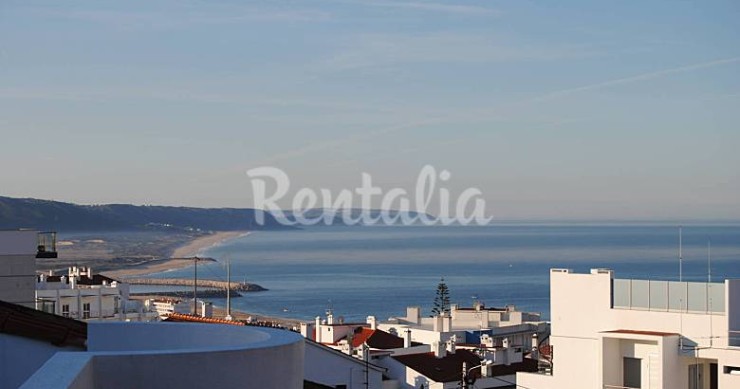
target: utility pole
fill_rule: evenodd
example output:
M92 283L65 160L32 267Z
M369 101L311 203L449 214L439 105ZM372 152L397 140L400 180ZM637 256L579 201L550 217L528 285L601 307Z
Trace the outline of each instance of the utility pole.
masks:
M682 226L679 226L679 282L682 282L682 274L683 276L682 267Z
M230 283L230 260L227 260L227 298L226 315L225 319L228 320L233 320L233 319L230 313L230 288L231 290Z
M194 279L193 300L193 315L197 317L197 263L199 259L196 255L193 259L194 261Z

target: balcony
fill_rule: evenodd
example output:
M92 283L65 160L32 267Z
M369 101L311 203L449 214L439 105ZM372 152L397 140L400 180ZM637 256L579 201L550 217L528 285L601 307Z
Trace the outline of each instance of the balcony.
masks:
M58 258L58 254L56 248L56 232L39 232L37 236L37 251L36 258L43 259L51 259Z

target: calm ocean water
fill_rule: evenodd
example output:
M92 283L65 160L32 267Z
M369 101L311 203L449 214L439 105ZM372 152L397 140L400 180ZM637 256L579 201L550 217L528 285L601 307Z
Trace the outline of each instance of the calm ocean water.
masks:
M485 227L318 227L295 231L257 232L209 249L203 254L232 263L232 280L255 282L270 290L231 300L234 308L251 312L310 320L331 306L337 316L343 316L348 320L363 320L368 314L383 319L393 315L404 315L406 305L421 305L427 314L433 302L437 283L443 276L449 288L452 302L470 306L475 296L490 306L513 304L524 310L540 312L549 319L549 268L563 267L586 273L592 267L607 267L615 270L617 278L633 278L673 280L678 279L678 228L673 226L625 225L504 225ZM707 240L712 242L712 279L740 278L740 226L686 226L683 230L684 280L707 280ZM222 263L199 265L199 278L226 280L226 270ZM159 274L162 277L192 277L192 268ZM225 300L214 299L215 305L224 306Z

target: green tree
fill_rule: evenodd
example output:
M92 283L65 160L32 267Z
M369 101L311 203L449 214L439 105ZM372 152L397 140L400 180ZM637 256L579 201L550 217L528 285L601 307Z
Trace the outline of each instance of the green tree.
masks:
M436 294L434 301L434 306L432 310L433 317L434 316L450 313L450 305L449 290L442 277L437 287Z

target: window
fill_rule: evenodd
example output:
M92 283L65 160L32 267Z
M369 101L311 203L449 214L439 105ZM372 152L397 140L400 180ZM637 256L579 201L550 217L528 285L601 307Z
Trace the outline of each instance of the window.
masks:
M624 357L623 362L623 386L627 388L634 388L638 389L641 388L641 359L636 358Z
M703 382L703 364L693 364L689 366L688 372L689 376L688 378L689 384L689 389L704 389Z
M62 307L62 316L67 317L69 317L70 313L70 308L69 304L63 304Z
M89 319L90 317L90 303L84 303L83 306L83 319Z

